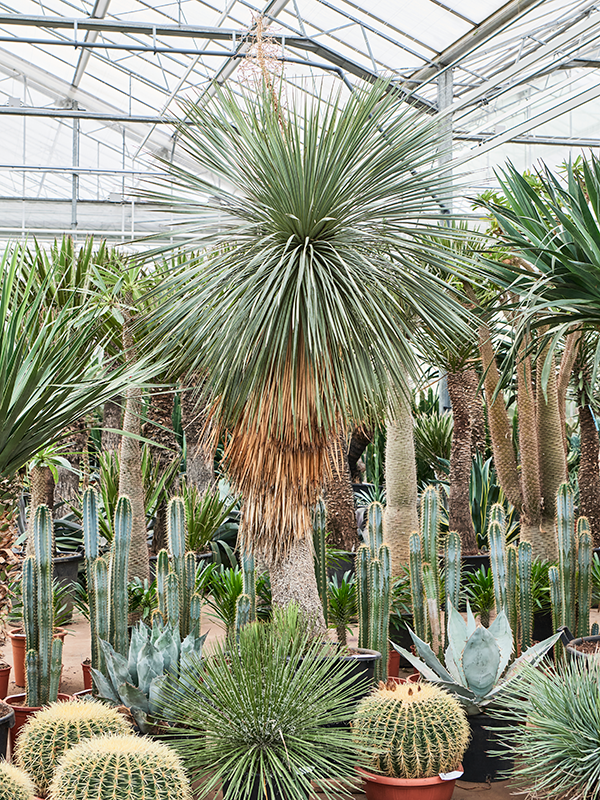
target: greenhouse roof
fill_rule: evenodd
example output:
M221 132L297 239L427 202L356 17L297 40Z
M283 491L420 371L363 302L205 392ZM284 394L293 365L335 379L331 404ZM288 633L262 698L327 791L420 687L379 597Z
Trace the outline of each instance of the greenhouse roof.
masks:
M257 23L264 31L270 59L276 64L289 91L319 95L328 84L339 84L346 92L363 82L384 79L410 103L429 115L444 111L452 121L452 146L458 157L470 156L476 186L489 185L493 167L508 157L524 168L542 156L551 166L587 147L600 147L599 122L600 9L597 3L567 0L273 0L262 4L243 0L14 0L0 3L0 112L3 116L3 154L0 158L0 204L5 212L1 228L7 233L33 229L50 234L62 230L95 231L122 236L152 228L148 210L136 208L132 191L149 172L156 171L151 154L182 160L170 122L179 114L178 101L184 98L200 100L225 81L236 91L249 80L255 55Z

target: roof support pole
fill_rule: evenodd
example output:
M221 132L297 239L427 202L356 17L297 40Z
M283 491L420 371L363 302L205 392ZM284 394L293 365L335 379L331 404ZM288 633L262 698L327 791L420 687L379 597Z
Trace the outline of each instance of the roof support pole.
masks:
M452 115L443 115L439 121L439 164L449 164L448 171L452 171L451 165L453 137L452 132ZM440 74L437 79L438 113L442 113L445 109L452 105L453 99L453 69L450 68ZM440 369L439 391L439 408L440 414L450 411L452 407L448 390L447 372ZM450 207L448 211L452 212L452 198L449 199Z
M77 227L77 207L78 197L79 175L75 170L79 165L80 128L80 120L77 118L73 118L72 153L72 164L73 168L72 179L71 218L71 227L74 232ZM73 107L77 109L77 101L73 101Z

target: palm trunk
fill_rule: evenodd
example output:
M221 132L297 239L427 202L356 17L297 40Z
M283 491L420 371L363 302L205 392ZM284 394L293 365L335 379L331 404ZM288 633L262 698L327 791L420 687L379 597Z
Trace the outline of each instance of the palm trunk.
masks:
M419 530L417 503L418 497L412 414L408 397L404 397L399 403L392 418L387 421L387 432L385 462L387 504L385 514L384 539L391 549L392 575L400 575L403 566L409 562L409 538L411 533Z
M325 482L325 498L327 517L328 544L343 550L354 551L359 544L353 492L350 479L350 471L346 455L346 444L345 437L341 433L332 440L329 454L331 466L331 470Z
M580 392L580 403L578 409L581 443L581 453L578 478L580 499L579 504L579 513L588 518L591 528L594 548L600 546L600 471L599 467L600 447L598 432L589 406L585 401L584 393Z
M470 508L470 480L472 459L471 452L471 437L472 429L470 412L473 376L468 375L468 371L447 373L447 381L453 416L453 428L450 465L449 529L460 533L463 554L470 555L478 552L477 541Z
M154 390L151 395L147 413L147 419L143 427L143 437L152 440L155 444L150 445L150 450L154 464L158 464L160 468L159 476L162 476L172 462L177 450L177 443L172 421L173 411L173 393L162 390ZM154 523L152 550L154 554L167 547L167 498L158 506Z
M373 440L373 431L362 427L353 430L348 449L348 463L352 481L356 483L362 482L364 471L364 463L362 471L359 468L359 462L365 449Z
M136 577L143 579L149 578L149 559L145 510L145 503L141 465L140 442L130 436L124 435L121 442L120 459L119 494L129 497L132 507L133 521L128 575L129 579ZM129 386L126 391L123 431L138 437L141 433L141 411L142 389L136 386ZM129 308L123 306L122 311L124 317L123 334L123 345L127 363L134 364L137 358L132 332L132 321ZM130 294L126 299L127 306L131 306L132 300Z
M293 541L284 557L275 559L268 555L266 561L270 576L273 604L281 607L285 607L293 603L297 604L305 615L312 620L314 627L318 630L324 630L325 626L322 606L317 586L314 564L312 538L310 534L303 539Z
M188 484L196 486L201 494L214 485L215 481L214 468L214 449L209 443L209 436L203 436L203 430L206 425L206 411L202 397L195 396L191 390L187 389L180 392L182 424L186 440L186 479Z
M86 418L81 418L69 427L69 437L65 445L66 451L65 455L71 466L71 470L58 466L58 481L55 488L55 502L62 504L55 510L55 517L61 517L68 513L71 505L79 505L81 493L80 487L84 462L84 455L87 444L89 432Z
M536 399L532 376L531 356L525 353L530 341L524 340L519 350L519 361L517 365L517 391L519 447L521 464L521 482L523 489L523 505L521 513L521 538L532 543L534 551L540 550L541 545L538 541L541 518L541 492Z

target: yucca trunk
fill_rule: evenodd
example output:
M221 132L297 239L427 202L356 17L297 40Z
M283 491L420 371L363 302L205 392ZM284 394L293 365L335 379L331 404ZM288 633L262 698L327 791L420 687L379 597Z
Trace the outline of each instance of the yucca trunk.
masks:
M119 495L128 497L131 501L133 522L129 560L128 577L149 578L149 562L143 481L141 467L140 441L132 437L141 435L141 412L142 390L139 386L131 385L126 389L123 431L134 436L123 435L121 443L120 457ZM137 362L137 356L132 331L133 322L129 309L123 306L122 311L124 319L123 330L123 344L125 356L129 365ZM132 302L131 294L127 294L126 301L128 307Z
M215 445L210 443L210 437L205 430L207 418L206 402L202 396L197 396L191 389L184 389L180 394L182 426L186 441L186 479L188 484L196 486L201 494L215 484L214 465L214 457Z
M354 551L359 544L353 493L350 476L350 470L346 454L347 449L345 436L341 433L333 437L329 451L331 469L325 482L325 500L327 517L326 528L328 535L327 542L331 546L348 551Z
M323 609L316 582L313 553L312 534L310 529L303 540L295 539L284 556L280 558L266 558L266 564L269 572L273 603L278 606L284 607L293 603L298 605L304 614L312 619L314 627L322 631L325 627Z
M152 391L146 417L142 432L144 437L155 442L149 446L154 464L160 465L160 476L162 476L171 463L178 448L172 421L173 415L174 396L172 392L159 389ZM167 501L163 501L157 508L154 524L152 544L152 550L154 554L167 547Z
M123 400L122 396L118 395L105 403L103 409L103 426L101 442L102 452L113 452L119 449L121 441L121 435L113 431L121 429L123 418Z
M531 356L525 353L530 340L524 339L519 349L519 360L517 364L517 393L519 446L521 465L521 483L523 490L523 502L521 513L522 539L531 542L535 552L542 545L537 541L541 519L541 490L538 439L537 407L532 374Z
M580 401L578 409L578 413L580 428L580 440L581 452L578 477L579 489L579 514L587 517L590 523L594 547L600 546L600 471L599 466L600 446L598 433L591 410L580 391Z
M472 458L472 426L471 411L473 388L477 386L476 377L468 370L458 372L447 372L448 390L452 406L453 420L453 429L450 462L449 529L458 532L461 538L463 554L475 554L478 550L476 537L470 507L470 481Z
M408 396L403 398L398 402L394 414L386 421L387 429L385 460L386 489L387 503L385 514L384 540L390 547L393 575L399 575L403 566L409 563L408 541L411 533L419 530L417 503L418 496L412 413Z

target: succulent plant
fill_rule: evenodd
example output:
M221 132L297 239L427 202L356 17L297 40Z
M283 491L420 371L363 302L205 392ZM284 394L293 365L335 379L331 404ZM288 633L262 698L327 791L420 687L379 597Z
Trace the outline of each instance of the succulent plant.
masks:
M22 770L3 761L0 761L0 800L33 800L34 796L34 786L29 776Z
M200 659L205 636L198 637L191 633L181 642L179 629L163 624L160 614L154 616L151 629L141 621L133 629L127 658L118 653L108 642L101 640L100 644L106 664L106 675L95 669L91 670L94 683L99 696L111 704L127 707L142 733L150 732L154 724L153 718L157 711L156 702L160 686L167 672L177 676L182 668L186 666L190 659Z
M484 708L498 699L498 695L509 683L518 677L521 667L526 663L537 664L558 639L560 632L555 634L525 651L504 674L513 652L513 636L505 611L500 611L488 629L477 625L469 604L467 602L467 619L466 621L451 603L447 634L448 645L445 654L445 668L440 662L429 645L408 629L421 659L394 643L394 648L428 680L443 686L460 700L469 715L481 713Z
M328 624L328 613L327 590L328 581L327 577L326 520L326 509L322 500L319 500L313 511L313 541L315 574L320 598L323 609L324 620L326 627Z
M470 728L463 708L456 698L438 686L422 683L408 683L400 684L394 681L380 684L372 693L360 701L353 724L354 737L359 751L370 758L369 769L377 773L396 778L427 778L454 771L459 767L470 737Z
M135 800L142 798L149 800L191 800L190 786L179 758L166 744L141 737L131 736L104 736L81 742L66 752L60 762L50 789L51 796L57 800Z
M121 713L95 700L83 702L74 699L73 701L53 703L30 717L20 732L17 742L16 755L17 764L33 778L39 795L45 795L58 762L65 751L82 740L108 733L121 734L128 734L132 728Z

